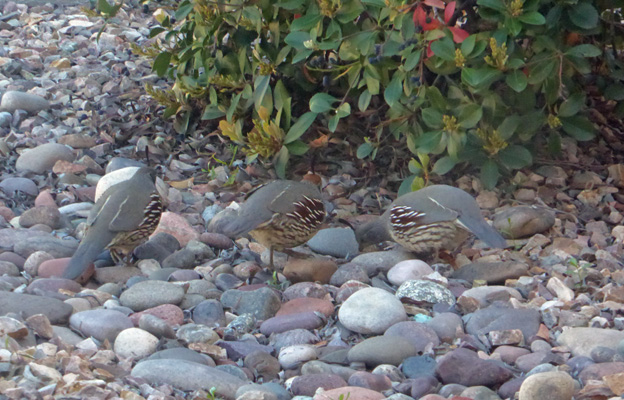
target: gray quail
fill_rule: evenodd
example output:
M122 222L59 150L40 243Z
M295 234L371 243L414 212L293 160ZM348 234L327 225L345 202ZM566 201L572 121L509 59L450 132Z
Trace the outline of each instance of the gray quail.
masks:
M155 230L159 222L163 207L155 185L156 172L149 168L141 168L129 179L116 184L107 189L96 202L87 219L87 230L80 244L64 272L63 277L69 279L74 279L80 276L104 249L109 249L113 260L117 263L123 260L129 261L135 247L144 242Z
M319 188L310 183L285 180L276 180L254 189L247 194L244 202L236 214L213 220L208 228L209 231L218 232L235 239L248 233L251 237L264 246L270 249L270 267L273 268L273 250L281 250L298 246L308 241L319 229L325 218L325 209Z
M475 200L471 195L460 189L445 185L434 185L398 197L379 218L361 226L356 231L356 236L361 244L382 242L392 240L409 250L422 255L432 255L437 256L439 249L454 250L472 233L492 247L503 248L506 244L505 239L485 221Z

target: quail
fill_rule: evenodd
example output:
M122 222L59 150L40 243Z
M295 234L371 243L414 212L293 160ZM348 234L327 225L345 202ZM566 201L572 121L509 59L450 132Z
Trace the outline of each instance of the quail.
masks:
M111 256L116 263L129 260L135 247L144 242L154 231L158 225L163 208L161 200L155 185L156 172L152 169L143 167L139 169L130 179L116 184L107 189L96 202L87 219L87 229L83 238L63 274L63 278L74 279L81 275L103 250L109 249Z
M319 188L310 183L285 180L276 180L250 191L236 214L227 215L223 218L214 219L207 230L221 233L235 239L248 233L255 240L270 250L270 267L273 268L273 250L281 250L298 246L308 241L318 230L325 218L325 209Z
M409 250L421 255L432 255L437 256L439 250L454 250L472 233L492 247L503 248L506 244L505 239L485 221L475 200L471 195L460 189L446 185L434 185L398 197L379 218L361 226L356 231L356 236L361 244L382 242L392 240Z

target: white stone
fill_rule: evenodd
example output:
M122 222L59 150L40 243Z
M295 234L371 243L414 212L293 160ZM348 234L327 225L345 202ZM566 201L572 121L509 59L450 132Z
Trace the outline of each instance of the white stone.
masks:
M127 358L142 359L152 354L156 351L158 343L158 338L150 333L138 328L129 328L120 332L115 341L114 346L114 350L118 357L123 358Z
M103 193L110 187L114 185L127 180L131 178L137 171L140 167L127 167L125 168L119 169L111 172L103 176L98 182L96 188L95 200L96 202Z
M392 294L382 289L376 288L366 288L356 292L345 301L338 312L338 317L341 323L348 329L355 332L366 334L382 334L388 328L396 323L407 319L407 315L401 301Z
M7 91L2 97L0 104L0 111L6 111L12 113L17 110L24 110L31 113L36 113L42 110L48 109L50 105L48 101L41 97L33 94L15 91Z

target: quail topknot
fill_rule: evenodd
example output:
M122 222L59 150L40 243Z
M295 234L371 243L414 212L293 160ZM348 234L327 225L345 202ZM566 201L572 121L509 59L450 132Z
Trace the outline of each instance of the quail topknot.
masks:
M152 169L144 167L138 169L134 175L129 179L116 184L107 189L96 202L89 214L86 233L64 272L63 277L69 279L75 279L81 275L103 250L109 249L115 263L122 261L130 261L134 248L145 241L154 231L158 225L163 208L161 200L155 185L156 172Z
M434 185L403 195L396 199L380 217L356 229L356 237L361 244L382 242L392 240L409 250L422 255L432 255L437 256L439 249L454 250L467 238L470 232L489 245L498 248L504 248L506 244L505 239L485 221L475 200L471 195L460 189L445 185Z
M248 193L237 213L214 219L207 230L221 233L235 239L248 233L255 240L270 250L270 267L273 268L273 251L295 247L305 243L317 232L325 218L325 209L319 188L310 183L285 180L276 180L256 188Z

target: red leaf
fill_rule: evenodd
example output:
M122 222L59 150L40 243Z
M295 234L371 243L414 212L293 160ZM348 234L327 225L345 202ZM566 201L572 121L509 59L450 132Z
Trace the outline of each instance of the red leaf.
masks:
M446 7L444 13L444 18L445 24L448 24L453 15L455 11L456 5L456 1L451 1Z
M421 26L424 31L430 31L438 28L442 26L441 22L436 19L432 14L426 12L420 3L416 8L413 15L413 19L416 26Z
M294 15L294 19L297 19L301 17L301 14L297 13L295 14Z
M456 43L461 43L470 35L468 32L461 28L455 27L449 27L449 30L452 32L453 36L453 41Z
M434 53L431 48L431 45L435 40L428 44L427 51L427 55L426 57L427 59L433 56L434 54Z

